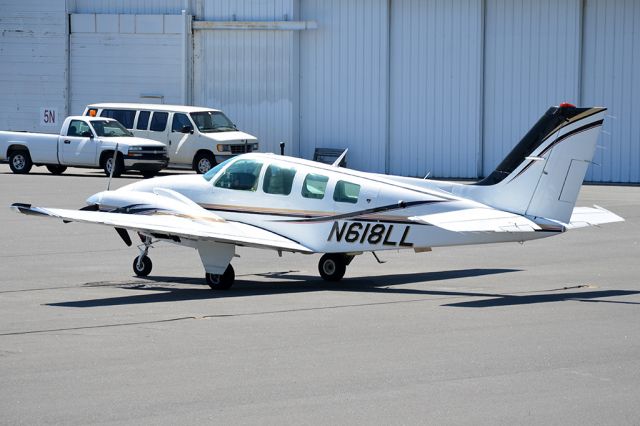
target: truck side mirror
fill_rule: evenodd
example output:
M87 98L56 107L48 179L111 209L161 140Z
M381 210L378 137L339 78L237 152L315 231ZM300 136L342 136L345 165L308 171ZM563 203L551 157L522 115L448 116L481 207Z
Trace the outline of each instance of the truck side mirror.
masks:
M87 137L92 138L94 137L92 132L89 130L82 132L81 136L83 137Z
M193 127L189 125L184 125L181 130L181 133L188 133L193 134L194 132Z

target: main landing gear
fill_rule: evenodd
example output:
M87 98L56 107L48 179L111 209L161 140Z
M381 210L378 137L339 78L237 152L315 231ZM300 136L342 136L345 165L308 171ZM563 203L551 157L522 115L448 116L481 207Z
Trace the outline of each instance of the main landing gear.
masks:
M331 281L333 282L340 281L343 277L346 271L346 267L350 264L354 257L353 255L349 255L342 253L327 253L322 256L318 265L318 269L321 276L325 281Z
M142 243L139 247L140 253L133 261L133 270L136 275L142 277L148 276L152 269L152 262L148 255L148 251L151 246L152 242L151 238L145 237L141 235Z
M207 283L212 290L227 290L231 288L234 282L235 278L235 274L234 269L231 264L229 264L223 274L216 274L206 273L205 278Z

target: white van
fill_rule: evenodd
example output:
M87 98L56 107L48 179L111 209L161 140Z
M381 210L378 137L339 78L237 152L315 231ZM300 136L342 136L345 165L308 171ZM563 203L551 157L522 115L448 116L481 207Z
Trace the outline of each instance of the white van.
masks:
M199 173L205 173L217 164L238 154L257 151L259 146L256 137L238 130L222 111L203 107L156 104L121 103L99 103L87 105L83 115L114 118L137 136L162 142L167 146L170 168L183 168L192 169Z

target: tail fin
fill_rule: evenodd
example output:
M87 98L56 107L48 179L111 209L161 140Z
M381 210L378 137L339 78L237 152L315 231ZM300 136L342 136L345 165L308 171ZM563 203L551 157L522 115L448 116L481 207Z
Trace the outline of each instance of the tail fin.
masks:
M514 213L555 220L565 223L569 221L588 167L592 160L599 133L603 123L606 108L577 108L567 103L559 106L550 108L489 176L475 185L466 185L463 190L465 196L496 208Z

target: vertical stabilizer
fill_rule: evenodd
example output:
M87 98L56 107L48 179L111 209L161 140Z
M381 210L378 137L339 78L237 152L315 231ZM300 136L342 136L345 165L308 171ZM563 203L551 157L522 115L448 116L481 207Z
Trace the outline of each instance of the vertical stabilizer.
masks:
M561 104L560 107L551 107L488 177L474 185L466 185L456 188L456 193L502 210L534 217L543 217L568 224L588 167L592 160L596 144L603 122L606 108L577 108L568 104Z

